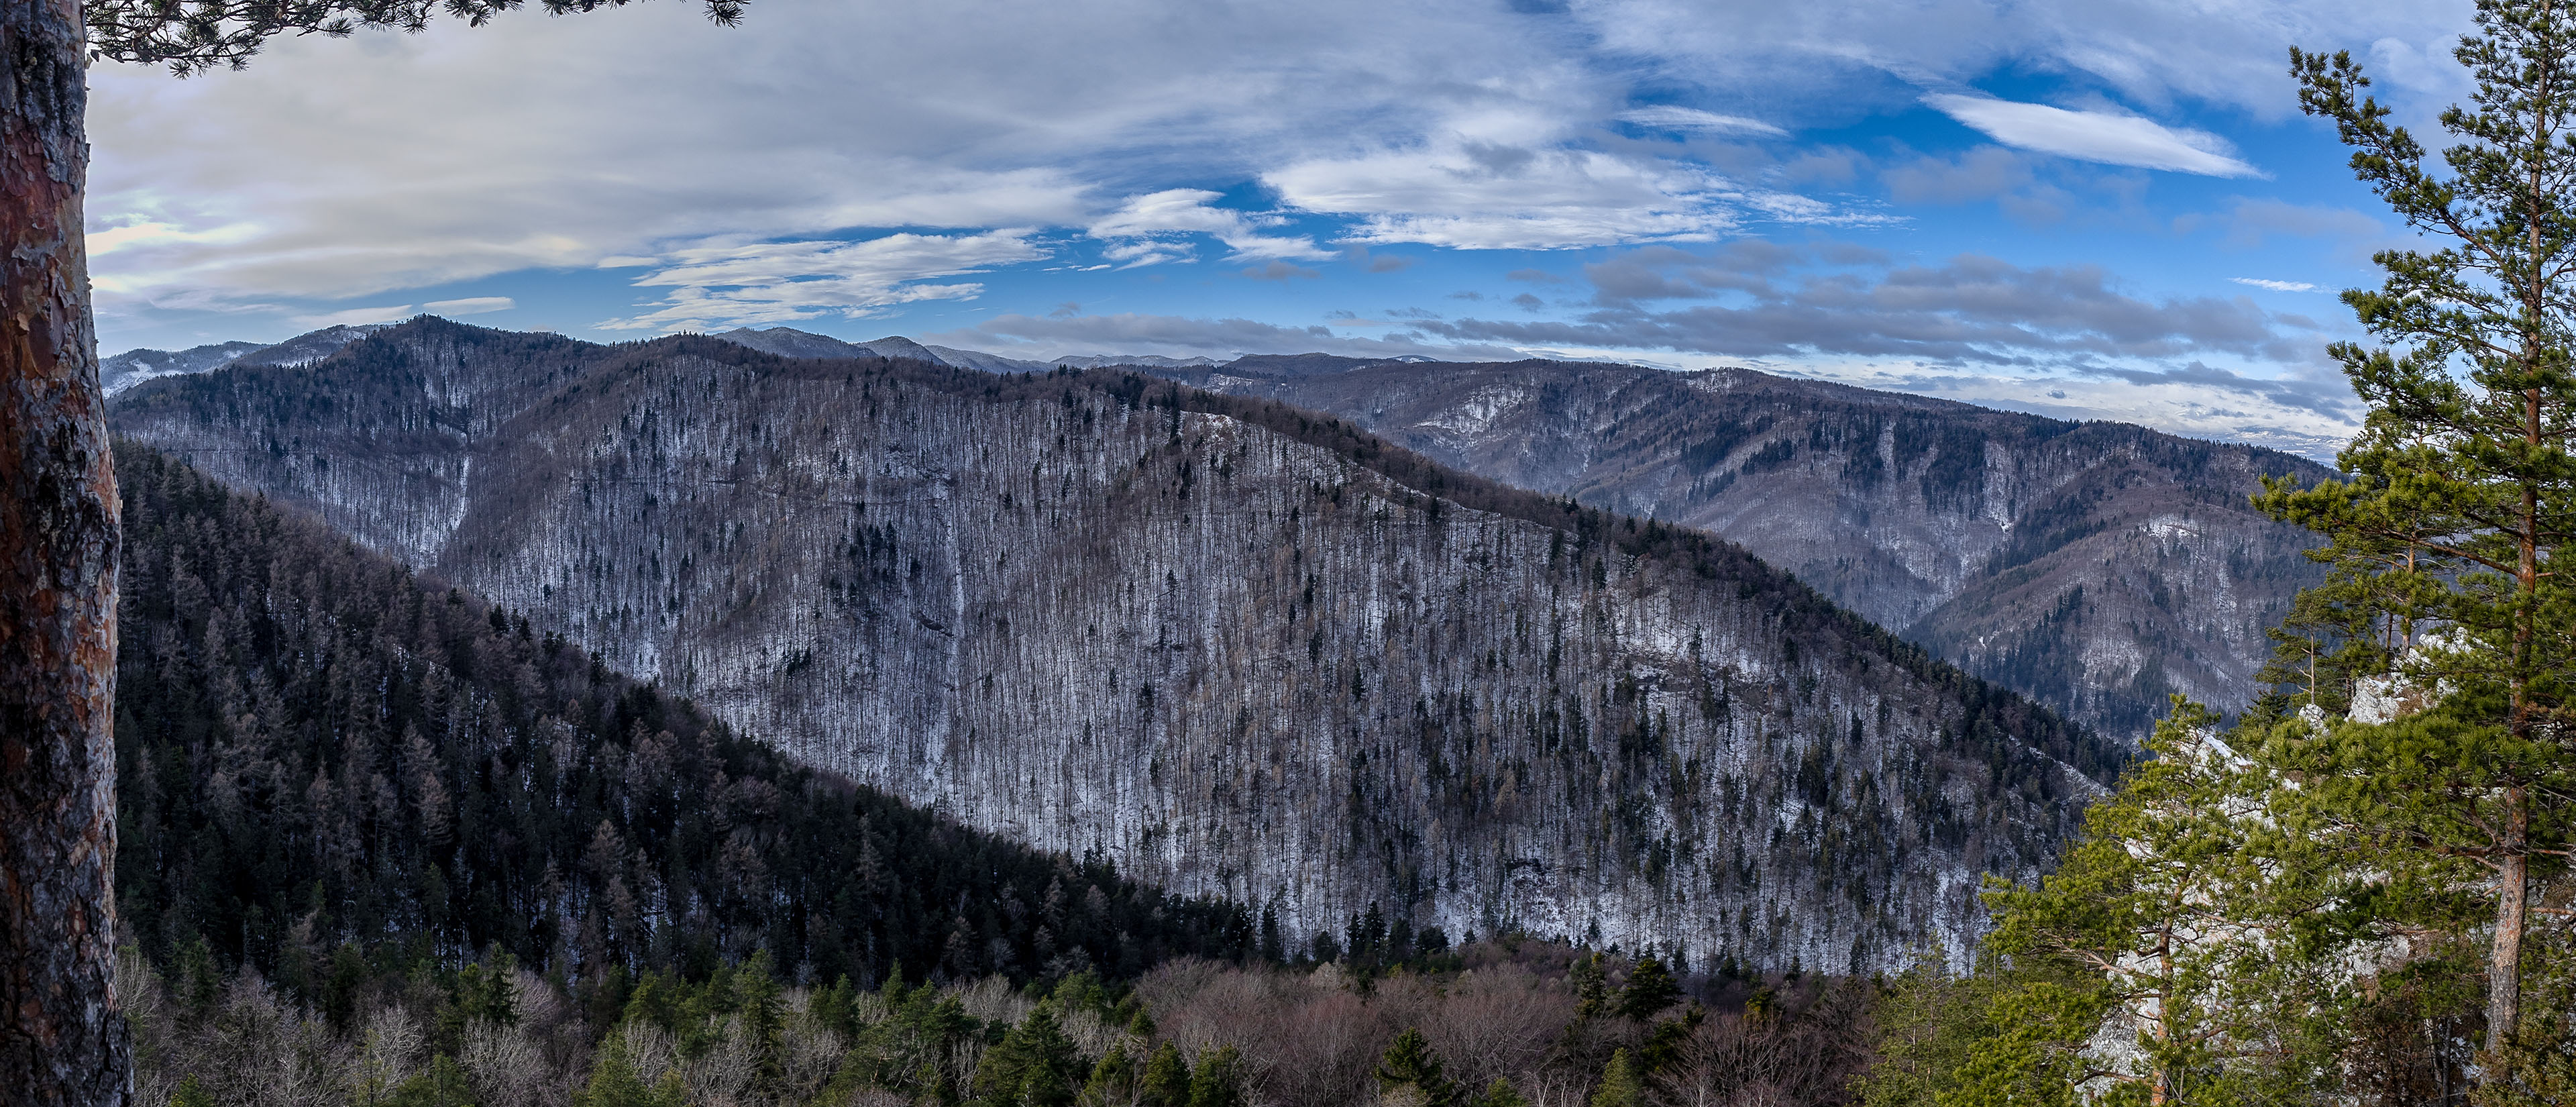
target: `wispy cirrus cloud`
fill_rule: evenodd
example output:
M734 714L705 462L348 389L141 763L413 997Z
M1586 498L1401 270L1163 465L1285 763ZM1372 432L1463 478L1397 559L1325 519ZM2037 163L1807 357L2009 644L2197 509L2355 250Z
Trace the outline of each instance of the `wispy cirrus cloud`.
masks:
M517 306L513 297L490 296L431 301L422 306L428 313L446 316L465 316L512 310Z
M1616 116L1619 120L1645 127L1697 133L1750 135L1775 138L1788 136L1789 132L1777 126L1752 118L1672 105L1655 105L1623 111Z
M2092 162L2221 177L2260 177L2264 172L2236 158L2232 147L2224 139L2206 132L2165 126L2144 118L2098 111L2082 111L1985 97L1943 93L1924 97L1928 105L2008 146Z
M356 326L397 322L411 317L417 313L414 305L402 304L348 309L331 312L298 316L293 320L300 326L316 329L347 325Z
M650 312L595 322L600 329L681 331L802 321L824 316L857 318L894 305L930 300L974 298L984 289L978 282L930 283L1047 256L1026 229L966 235L895 234L861 241L815 240L698 247L675 252L667 264L634 280L636 287L672 289Z
M1741 217L1727 201L1730 186L1705 169L1532 144L1451 139L1437 148L1385 149L1355 156L1306 160L1269 173L1263 178L1290 206L1309 212L1354 218L1348 240L1367 243L1414 243L1469 249L1548 249L1650 241L1706 241L1737 228Z
M2277 292L2305 292L2314 290L2317 286L2312 283L2259 278L2231 277L2230 282Z
M1196 258L1196 250L1186 236L1207 235L1226 245L1234 259L1262 261L1321 260L1335 255L1306 237L1263 233L1288 222L1286 217L1270 213L1253 213L1214 206L1222 194L1209 190L1178 188L1131 197L1117 209L1089 223L1087 236L1109 242L1103 255L1130 267Z
M2303 317L2275 314L2243 297L2150 297L2127 292L2110 272L2093 265L2023 267L1991 256L1966 254L1935 263L1902 264L1864 249L1837 252L1768 243L1738 243L1702 254L1664 246L1642 249L1585 266L1595 291L1592 310L1571 320L1458 320L1423 324L1424 331L1454 340L1677 352L1753 358L1899 358L1928 363L2077 367L2129 360L2227 356L2283 363L2312 361L2316 325ZM1665 307L1665 301L1705 301Z
M1426 356L1451 360L1514 359L1524 355L1515 347L1499 343L1441 341L1408 329L1380 337L1350 337L1327 325L1286 326L1244 318L1200 317L1146 313L1041 317L1014 313L983 321L972 327L917 336L924 342L986 350L1039 361L1070 354L1108 353L1228 357L1243 353L1318 352L1357 357Z

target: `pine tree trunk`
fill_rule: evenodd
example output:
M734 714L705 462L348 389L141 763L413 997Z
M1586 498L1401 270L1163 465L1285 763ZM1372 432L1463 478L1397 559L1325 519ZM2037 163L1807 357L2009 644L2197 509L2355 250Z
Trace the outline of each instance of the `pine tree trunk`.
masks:
M91 326L81 211L86 162L84 33L78 0L0 0L0 284L0 1097L19 1107L121 1107L130 1096L125 1027L113 991L114 750L111 730L117 560L120 536Z
M2498 859L2497 918L2491 951L2488 999L2486 1049L2494 1052L2510 1042L2519 1018L2519 965L2527 915L2527 837L2529 818L2526 789L2515 787L2506 790L2506 853Z

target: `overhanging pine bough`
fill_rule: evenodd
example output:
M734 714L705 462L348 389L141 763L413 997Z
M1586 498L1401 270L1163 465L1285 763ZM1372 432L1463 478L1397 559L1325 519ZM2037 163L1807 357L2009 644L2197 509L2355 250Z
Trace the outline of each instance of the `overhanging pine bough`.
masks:
M82 231L87 149L84 126L86 65L92 59L165 65L179 75L244 65L265 40L282 34L343 36L363 27L420 30L440 12L478 26L522 0L98 0L0 0L0 283L0 1088L22 1107L115 1107L129 1100L126 1038L112 986L115 828L112 709L119 527L97 363ZM624 5L629 0L541 0L545 11L564 14ZM746 0L704 0L709 18L728 26L740 20Z

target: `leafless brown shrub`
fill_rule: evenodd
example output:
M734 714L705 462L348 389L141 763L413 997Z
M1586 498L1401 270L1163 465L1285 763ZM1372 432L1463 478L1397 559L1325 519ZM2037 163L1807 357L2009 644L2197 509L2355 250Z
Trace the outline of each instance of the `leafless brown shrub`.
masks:
M1681 1046L1676 1064L1656 1080L1658 1094L1671 1107L1777 1107L1844 1102L1848 1083L1869 1051L1868 985L1854 980L1821 984L1767 1011L1710 1015Z
M1418 1024L1448 1067L1450 1076L1464 1086L1481 1089L1497 1077L1524 1083L1545 1064L1555 1043L1575 1016L1575 999L1561 978L1550 980L1524 966L1504 963L1464 972L1448 985L1441 1002L1429 1008Z

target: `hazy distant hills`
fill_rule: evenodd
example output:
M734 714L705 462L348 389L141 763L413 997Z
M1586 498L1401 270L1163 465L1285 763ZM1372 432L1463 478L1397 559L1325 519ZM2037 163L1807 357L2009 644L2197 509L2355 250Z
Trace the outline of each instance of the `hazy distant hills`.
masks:
M1926 938L1958 944L1977 926L1979 875L2035 873L2116 765L2116 749L1887 635L1736 549L1688 531L1589 510L1444 468L1326 416L1116 371L1005 378L917 360L780 358L733 343L681 337L615 348L426 320L380 332L310 366L241 366L134 388L111 408L119 432L181 456L227 483L305 507L371 546L514 607L628 672L663 683L801 758L1038 847L1101 853L1163 886L1275 906L1297 934L1333 926L1372 903L1454 934L1500 926L1825 968L1898 966Z
M150 379L204 372L229 363L244 354L267 348L263 344L236 341L203 345L180 351L138 349L102 359L100 364L101 384L106 394L113 395Z
M909 358L949 366L997 373L1044 371L1059 367L1090 368L1105 365L1135 365L1162 368L1190 368L1217 364L1210 358L1176 359L1158 356L1104 355L1073 356L1050 361L1023 360L984 352L921 344L898 335L863 343L854 343L784 327L757 330L745 327L711 337L786 357L865 357Z
M143 382L163 377L201 373L232 364L263 365L308 364L381 327L336 326L303 334L282 343L270 345L238 341L204 345L177 352L140 348L100 360L102 389L112 396Z
M1331 412L1438 460L1507 483L1712 531L1798 576L1850 608L1970 669L2116 734L2140 738L2176 691L2222 707L2242 706L2291 596L2322 574L2300 555L2312 537L2254 513L2246 503L2264 474L2319 479L2326 468L2280 451L2179 438L2128 424L2071 422L1735 369L1682 373L1612 363L1398 364L1309 355L1236 361L1211 370L1149 370L1211 388Z

